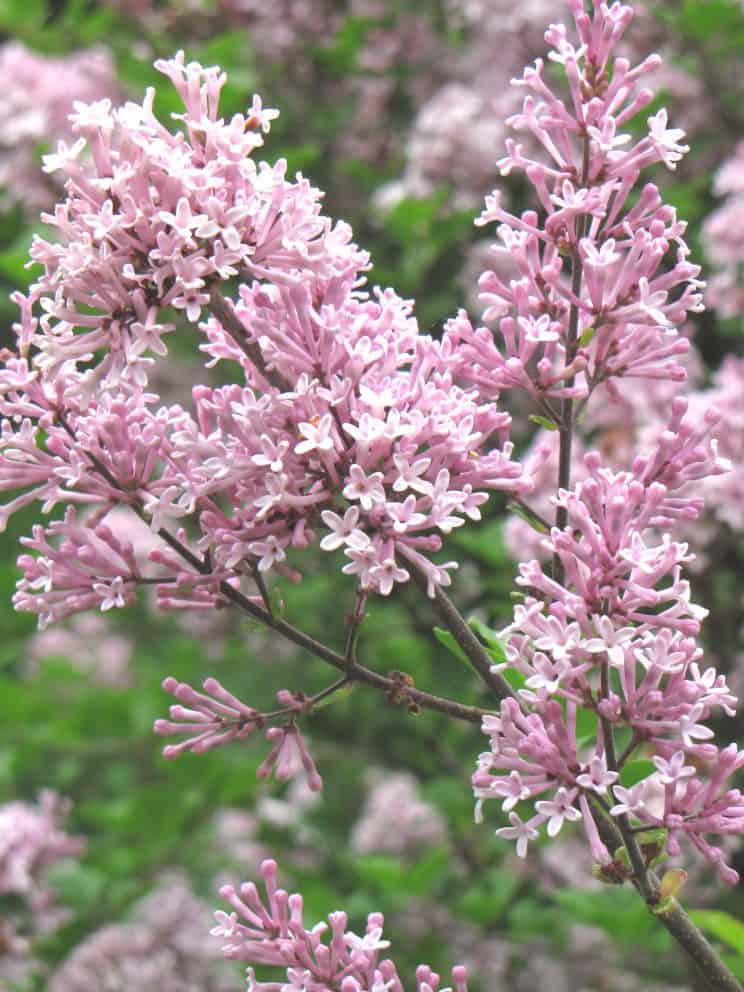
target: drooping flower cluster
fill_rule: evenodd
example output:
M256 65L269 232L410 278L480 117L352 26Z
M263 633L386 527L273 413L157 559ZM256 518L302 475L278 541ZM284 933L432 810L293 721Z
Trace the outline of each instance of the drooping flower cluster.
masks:
M430 589L450 581L446 569L427 558L453 528L478 517L490 490L524 493L532 484L511 456L508 415L454 381L451 337L438 342L419 334L409 304L387 289L368 294L360 288L368 257L351 242L349 229L320 215L319 194L301 177L290 183L283 163L257 165L251 157L274 115L256 97L248 116L218 118L218 98L225 76L178 58L157 65L174 83L185 104L181 130L171 134L154 116L152 91L143 104L112 110L108 101L78 107L73 121L82 138L47 159L47 167L67 173L67 198L46 221L56 228L57 241L35 240L30 254L45 270L19 302L18 354L8 355L0 379L0 489L21 492L2 509L2 517L36 499L46 510L66 504L66 516L29 538L15 606L38 613L42 625L83 609L120 607L132 601L137 585L160 578L159 601L164 608L210 608L223 604L225 584L238 589L242 577L274 571L294 578L287 552L319 540L322 550L345 549L348 573L365 589L386 595L415 568L426 573ZM193 415L180 405L162 406L148 387L148 372L178 321L197 325L210 311L201 347L211 364L227 360L244 381L214 389L205 383L192 391ZM150 571L145 573L128 543L113 535L105 516L118 505L149 521L154 532ZM234 306L221 295L219 284L235 276L243 280Z
M266 896L262 899L254 882L244 883L237 889L231 885L223 886L219 893L232 906L232 912L216 911L217 926L211 932L224 940L223 953L227 958L286 969L286 982L265 982L257 979L251 967L248 971L249 988L255 992L275 992L276 988L305 990L311 992L404 992L393 960L380 960L380 952L391 945L383 937L383 916L379 913L369 914L365 934L361 936L347 930L347 914L341 911L330 914L328 924L318 923L310 929L305 928L302 917L303 900L300 894L289 894L277 885L277 864L267 859L261 867ZM439 976L423 964L417 970L417 992L439 992ZM455 992L467 992L467 977L465 967L453 967L452 978ZM326 931L330 931L327 944L323 939Z
M3 99L0 111L0 183L5 197L31 210L50 207L60 190L43 175L38 158L39 146L54 146L59 139L69 139L72 130L67 116L73 109L73 100L91 101L105 97L115 91L114 68L106 49L79 52L63 58L50 58L34 52L18 42L9 42L0 47L0 80L3 90Z
M154 731L160 735L187 734L187 738L177 745L168 745L162 750L165 758L174 758L185 751L203 753L233 741L245 739L258 728L272 722L264 734L273 747L257 771L258 778L266 778L274 771L278 780L287 781L303 770L310 791L318 792L322 787L322 780L296 722L297 716L312 708L314 700L285 689L276 693L280 708L270 713L262 713L246 705L213 678L205 679L203 693L171 677L166 677L162 687L177 699L179 703L170 707L170 719L155 720Z
M710 435L722 417L713 407L689 414L687 400L676 397L665 428L657 430L647 454L636 454L627 470L604 468L598 451L587 453L578 482L556 494L557 524L542 544L553 560L552 573L536 559L521 565L518 582L528 591L505 634L506 667L521 681L514 698L503 701L499 714L483 719L491 748L481 755L473 780L479 810L484 800L498 798L511 823L496 832L515 841L522 857L543 824L554 837L566 821L583 820L595 859L606 866L613 862L596 824L601 807L625 825L664 830L666 849L674 854L685 835L730 884L739 878L709 838L744 832L744 802L728 780L744 763L735 745L718 749L706 721L719 710L732 716L736 702L723 677L704 665L696 637L706 611L693 604L682 568L691 558L687 545L673 535L701 513L700 483L729 471ZM530 91L511 125L531 131L553 158L549 167L523 157L520 146L510 141L502 170L524 169L546 214L543 223L533 210L519 219L503 213L495 193L483 218L500 220L499 236L520 274L508 283L488 272L480 284L505 345L502 351L484 328L473 333L462 315L457 321L480 388L522 388L555 417L561 436L561 459L566 459L564 439L572 430L572 402L584 402L600 384L620 392L625 376L672 383L685 376L676 356L684 354L688 341L677 332L688 311L700 308L696 267L688 263L682 224L648 183L630 208L628 199L644 166L660 160L673 167L685 149L682 132L667 127L665 110L649 118L649 134L634 144L619 128L651 101L652 94L635 85L658 61L652 56L636 67L611 54L633 14L628 6L596 2L590 15L577 0L570 0L580 44L574 48L564 25L552 25L546 34L551 58L564 67L571 97L566 104L545 83L541 59L517 83ZM556 452L538 452L542 472ZM534 804L526 820L517 807L521 802Z

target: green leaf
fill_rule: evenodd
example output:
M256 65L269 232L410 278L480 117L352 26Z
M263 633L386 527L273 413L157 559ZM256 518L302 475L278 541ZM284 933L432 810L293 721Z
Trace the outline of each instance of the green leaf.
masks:
M515 692L517 692L524 687L524 686L528 677L519 671L510 667L502 669L501 674Z
M559 425L552 420L544 416L536 414L529 415L529 421L538 425L549 431L557 431L560 429Z
M689 912L693 921L705 931L744 955L744 922L721 910L693 910Z
M549 533L549 529L542 520L529 511L528 507L515 503L508 503L508 509L514 514L522 519L533 529L539 533L545 534Z
M598 722L598 715L594 710L581 708L577 711L576 724L577 747L580 749L595 741L597 737Z
M556 890L551 896L563 909L568 917L574 921L601 928L621 946L636 953L640 947L661 952L670 947L671 937L661 928L648 927L648 909L632 890L613 887L595 891L569 888Z
M489 926L496 923L513 901L521 880L515 875L504 870L490 870L481 880L476 882L465 894L457 907L457 913L482 926Z
M438 627L434 627L433 632L435 636L452 654L469 667L472 667L469 660L457 642L452 634L448 631Z
M630 788L656 771L653 761L646 759L638 759L627 763L623 768L620 774L620 784L626 788Z
M451 536L452 543L463 549L474 558L490 566L493 571L499 570L504 571L511 570L511 558L506 549L503 538L503 519L497 519L480 525L457 529Z
M506 662L505 648L497 632L482 621L475 617L468 619L468 624L480 637L486 644L488 652L495 664L502 664Z
M364 884L374 889L393 896L406 891L406 874L402 869L401 859L395 857L382 855L368 855L357 859L355 866L359 880Z
M48 879L55 892L64 903L78 911L87 909L98 903L105 889L107 880L103 872L99 869L82 865L67 861L63 861L49 868Z
M724 962L738 979L744 980L744 956L724 954L722 958Z
M449 851L443 848L436 848L421 859L404 875L406 893L423 898L429 896L442 880L451 863L451 857Z

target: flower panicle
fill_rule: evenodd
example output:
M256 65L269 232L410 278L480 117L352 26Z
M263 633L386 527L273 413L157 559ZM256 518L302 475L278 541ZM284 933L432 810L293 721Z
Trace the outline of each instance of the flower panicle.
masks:
M391 959L381 959L380 952L390 948L390 942L383 938L383 915L374 911L368 915L365 933L360 936L348 929L347 914L340 911L331 913L327 920L307 929L303 919L303 899L299 893L289 894L279 886L277 863L266 859L260 867L265 894L263 898L254 882L246 882L239 886L225 885L219 891L231 908L230 912L219 910L215 913L216 925L210 933L223 940L223 954L230 959L248 962L251 966L248 970L249 988L258 992L273 992L277 987L275 982L263 982L256 977L253 965L279 966L286 971L286 981L281 987L291 989L333 990L337 992L383 992L386 988L404 992L395 964ZM440 976L424 964L416 971L416 991L424 992L467 992L467 971L461 965L452 969L452 989L440 989Z

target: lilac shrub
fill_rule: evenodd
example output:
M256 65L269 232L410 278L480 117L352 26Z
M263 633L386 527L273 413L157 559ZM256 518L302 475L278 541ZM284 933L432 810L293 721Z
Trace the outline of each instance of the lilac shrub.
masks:
M654 98L643 82L661 63L656 55L634 64L616 50L634 13L627 5L569 1L577 38L561 23L548 29L550 71L541 58L515 82L525 101L508 122L530 145L508 139L501 173L523 172L538 206L517 216L504 207L499 190L488 197L480 224L498 223L496 255L511 262L482 274L480 285L494 333L459 313L436 339L418 332L412 302L364 282L371 263L346 226L322 215L320 194L303 176L255 159L275 116L256 95L246 115L218 116L224 73L176 58L156 62L185 105L171 131L155 115L152 89L141 105L76 104L72 122L78 140L46 158L46 169L66 175L66 199L44 218L56 237L34 239L30 260L41 268L26 294L18 293L17 345L0 370L0 488L10 494L0 519L35 502L56 517L24 538L15 608L37 615L41 628L84 611L123 609L150 588L162 610L200 612L236 608L338 670L337 680L312 696L282 688L274 710L250 706L213 677L200 689L168 676L162 685L176 700L155 731L184 738L165 747L166 757L212 749L262 732L271 747L257 774L286 780L302 772L311 792L323 783L301 730L305 717L349 683L363 683L413 712L428 708L481 727L490 741L473 778L479 819L486 800L498 799L510 825L496 829L524 857L542 827L554 838L566 822L582 823L598 879L633 885L652 912L700 967L710 989L741 989L676 900L681 875L656 876L654 868L686 840L731 884L739 879L714 838L742 834L744 802L729 780L744 762L735 745L718 747L709 720L737 704L723 677L704 663L697 639L705 612L693 602L683 570L692 556L677 530L702 512L698 484L730 469L712 437L722 416L712 408L696 420L674 386L686 378L686 317L701 310L699 267L689 261L683 222L642 173L658 163L674 169L688 148L661 108L636 139L624 130ZM264 863L265 900L252 883L221 890L233 912L217 914L226 957L286 969L286 983L249 978L252 989L354 992L402 988L376 912L362 937L349 930L344 912L308 930L302 920L302 899L279 888L271 861ZM507 630L483 643L444 592L458 563L438 556L447 534L480 516L491 493L505 494L542 533L551 566L535 558L519 566L523 597ZM358 657L367 600L390 595L406 582L418 585L491 694L487 710L425 692L401 671L382 675ZM671 385L665 428L621 470L607 467L598 451L585 452L582 477L570 480L575 424L598 388L622 391L626 380ZM342 652L290 624L275 593L278 580L296 581L326 553L349 579L354 595ZM524 463L516 459L500 394L513 389L533 405L536 420L559 435L553 497L538 510L529 496L550 469L547 450ZM154 373L173 335L192 338L222 385L205 376L183 404L163 402L153 390ZM130 542L121 514L149 526L150 549ZM419 992L436 992L440 978L423 965L416 976ZM465 992L466 971L455 967L452 985ZM557 75L568 82L565 100L553 88Z

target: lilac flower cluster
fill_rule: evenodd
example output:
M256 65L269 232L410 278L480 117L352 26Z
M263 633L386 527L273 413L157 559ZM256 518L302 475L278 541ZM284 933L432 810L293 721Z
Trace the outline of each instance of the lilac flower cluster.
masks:
M509 416L454 381L453 336L437 341L419 334L409 304L390 291L360 289L368 258L351 241L348 227L321 216L318 193L301 177L289 182L283 165L256 164L251 157L275 115L256 96L248 116L218 118L218 97L226 78L218 70L185 63L182 55L157 67L173 81L186 107L176 134L157 122L151 91L143 103L112 110L108 100L76 108L74 121L81 138L46 159L47 167L67 173L67 199L45 220L56 229L57 241L35 239L30 255L45 270L19 302L18 347L0 374L0 489L21 492L1 510L1 519L36 499L45 511L66 504L65 519L34 529L14 604L38 614L42 625L96 605L104 610L131 603L138 585L160 577L159 602L163 608L211 608L222 604L221 585L273 570L294 579L287 552L319 541L322 550L345 549L346 566L362 589L386 595L416 567L426 574L431 590L450 581L447 568L428 559L452 529L479 515L490 490L524 493L532 485L510 453ZM147 375L177 324L197 324L210 308L214 315L201 323L208 365L225 362L245 380L219 389L203 384L192 391L193 415L179 405L159 405ZM118 505L151 521L154 571L143 574L130 546L107 527L106 515ZM234 306L219 293L218 285L234 276L244 279ZM186 556L167 549L177 531Z
M380 769L370 775L371 785L359 818L353 828L350 840L351 849L360 854L378 853L411 854L419 855L423 847L447 843L447 825L439 810L421 797L415 777L407 773ZM394 831L389 828L392 821L397 825Z
M717 270L710 281L709 292L709 301L725 317L740 316L744 310L744 240L741 233L744 222L744 142L739 142L732 156L720 166L715 177L714 193L725 198L722 204L708 216L703 227L703 234L707 255Z
M632 15L631 8L615 4L593 21L572 3L580 33L580 48L573 47L562 24L552 26L545 39L554 46L549 58L563 66L571 88L568 104L553 93L545 79L542 58L515 83L528 91L522 110L508 120L513 129L529 133L550 156L546 164L524 155L523 146L508 138L506 155L499 163L503 176L518 170L532 185L545 216L542 222L534 209L515 216L503 208L499 190L490 195L478 223L499 222L497 255L507 254L519 275L505 282L496 271L486 271L479 280L487 320L497 320L500 347L486 328L474 329L464 312L448 325L461 343L459 354L466 363L464 373L488 396L505 389L523 389L550 412L550 398L586 398L600 383L624 377L685 379L678 357L686 353L689 344L676 330L688 313L702 309L698 266L691 264L683 237L685 228L673 208L664 204L656 185L647 182L636 202L627 200L645 167L661 161L673 169L687 148L680 143L684 132L668 127L665 109L650 117L648 134L636 142L621 128L649 104L653 92L638 87L643 78L658 67L658 57L650 56L635 67L622 57L613 59L611 82L607 70L612 47L619 41ZM583 278L574 286L565 273L567 257L575 257Z
M285 689L276 693L280 708L270 713L262 713L244 704L214 678L205 679L203 692L199 692L189 685L167 676L162 687L179 701L170 708L170 719L155 720L154 731L160 735L187 734L186 739L175 745L166 745L163 750L164 757L171 759L188 750L194 753L203 753L236 740L246 739L254 730L273 721L281 720L280 725L270 725L264 734L272 746L267 757L257 770L258 778L266 778L274 771L278 780L287 781L303 770L310 791L317 792L322 788L322 780L296 723L297 716L313 707L314 699Z
M678 538L687 542L695 557L687 564L691 571L699 572L710 564L710 555L726 530L736 533L744 531L744 422L742 418L741 397L744 390L744 362L738 357L728 355L707 386L702 384L699 356L692 349L687 356L688 379L683 385L691 422L703 423L711 411L717 411L726 430L718 430L717 447L719 456L729 462L726 472L695 480L695 493L705 501L701 515L676 521L675 532ZM595 391L575 435L572 451L571 478L578 482L586 476L584 458L589 437L607 465L617 470L630 470L637 451L657 447L668 426L668 411L679 386L669 381L657 380L634 383L631 379L618 391L611 382ZM523 460L535 484L529 505L545 520L552 512L559 453L559 436L554 432L540 430ZM533 557L545 559L551 554L541 534L523 518L513 517L505 525L505 540L511 554L518 560Z
M693 499L680 497L677 489L689 478L721 467L713 449L688 425L681 425L675 438L688 437L653 459L637 459L633 473L616 473L601 467L597 454L587 455L588 478L560 496L569 514L565 530L553 529L547 544L563 563L565 582L555 583L536 560L521 566L518 582L531 591L507 630L506 664L525 677L518 696L529 706L525 713L514 699L503 702L500 715L483 720L492 748L482 755L473 781L478 799L501 798L513 824L498 833L517 838L521 855L544 822L553 837L565 821L583 817L598 861L609 859L594 826L590 799L614 796L612 815L629 812L641 823L669 830L669 851L678 850L678 837L684 835L717 866L726 882L737 879L703 835L741 833L741 797L739 790L726 790L726 782L744 763L734 744L722 751L710 742L714 732L703 723L717 708L732 716L736 701L714 668L700 668L702 652L694 639L706 612L690 601L689 583L680 576L688 548L657 530L698 509ZM631 788L621 785L622 768L608 768L608 732L609 727L622 731L631 744L653 755L654 770ZM597 716L596 741L577 738L577 712L584 708ZM536 799L534 816L524 824L514 808L519 801Z
M45 790L40 793L36 804L16 801L0 806L0 897L11 895L21 898L23 909L16 919L12 913L0 922L0 947L9 953L23 953L27 951L27 939L54 928L60 922L55 893L45 878L45 872L52 865L63 859L77 857L85 847L85 838L69 835L65 829L65 820L71 805L51 790Z
M80 942L48 979L48 992L85 992L92 988L104 988L109 992L130 992L134 989L145 990L157 989L163 992L183 992L188 989L200 992L235 992L236 979L220 956L218 949L208 935L209 908L196 897L184 881L177 876L162 878L150 894L136 906L130 921L105 925Z
M682 569L692 556L674 532L698 516L703 504L696 487L731 469L709 436L722 417L713 407L693 416L679 395L648 453L636 455L627 471L605 468L597 451L584 455L583 470L571 489L559 475L555 524L541 545L552 558L552 573L536 559L521 565L518 581L528 592L504 632L506 661L495 669L511 669L520 686L483 725L491 746L480 758L473 780L479 817L483 800L498 798L511 823L496 833L515 841L521 857L544 823L553 837L566 821L583 820L594 857L602 866L615 862L598 830L598 814L618 820L625 843L631 826L665 831L666 851L675 854L686 836L730 884L739 878L708 835L740 834L744 828L744 799L728 782L744 762L735 745L718 749L706 721L719 710L733 716L736 699L713 667L704 667L696 639L705 611L693 603ZM545 213L506 214L494 193L481 220L499 220L499 237L518 274L508 282L489 271L481 278L481 289L503 345L485 328L474 332L463 314L453 323L471 363L464 371L486 395L511 387L527 392L559 430L560 469L569 466L574 418L600 384L619 392L626 377L669 383L683 379L687 339L677 331L688 312L701 308L697 267L688 262L683 226L650 183L630 206L629 195L645 166L660 161L673 168L685 150L682 131L668 127L664 109L649 118L649 132L634 143L621 128L652 99L637 83L659 63L654 56L635 66L612 53L633 15L630 7L596 1L590 14L579 0L569 2L580 42L574 46L564 25L552 25L546 34L551 58L564 69L571 98L565 103L547 86L541 59L515 83L528 89L522 112L510 119L513 128L529 131L551 157L549 166L524 156L521 146L509 140L501 171L523 170ZM541 472L556 454L548 449L536 452ZM517 806L532 803L526 820Z
M237 891L233 885L222 886L220 893L233 909L230 913L219 911L215 914L217 923L211 934L224 939L223 953L228 958L268 966L277 966L286 970L286 981L264 981L257 980L252 968L248 969L249 987L253 992L351 992L404 992L393 960L380 960L380 952L391 945L383 936L383 916L379 913L369 913L365 935L360 936L347 929L347 914L341 911L330 914L328 924L318 923L310 929L305 927L302 916L303 900L300 894L290 894L278 887L276 862L268 860L262 863L261 870L266 896L262 899L254 882L243 883ZM423 964L416 970L417 992L438 992L440 977ZM467 976L465 967L459 966L452 969L453 992L467 992ZM328 943L322 938L329 929Z
M34 52L18 42L9 42L0 47L0 79L3 89L3 101L0 113L0 183L8 200L20 203L32 211L48 207L58 197L59 189L47 180L39 168L38 147L44 144L54 145L59 139L69 139L72 129L67 115L72 111L73 96L79 100L91 101L111 95L115 89L115 74L111 58L105 49L84 51L61 58L50 58Z

